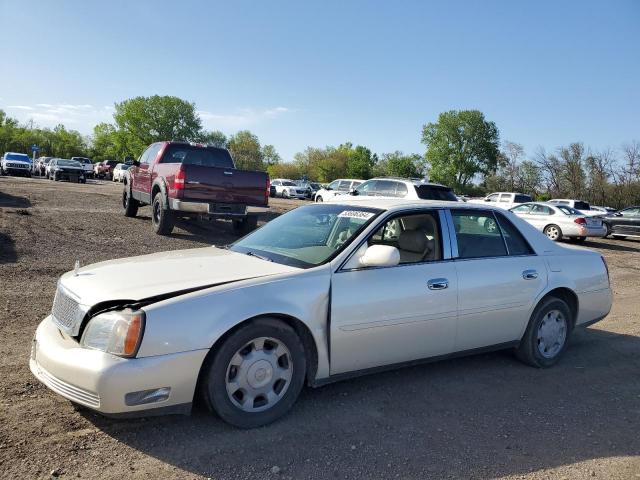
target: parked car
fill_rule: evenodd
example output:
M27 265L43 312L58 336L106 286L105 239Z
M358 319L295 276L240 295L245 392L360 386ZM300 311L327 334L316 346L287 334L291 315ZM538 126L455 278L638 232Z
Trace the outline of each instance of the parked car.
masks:
M583 241L588 237L606 237L606 229L601 219L591 217L571 207L564 205L539 202L530 202L511 208L512 212L541 231L551 240L558 241L567 238L573 241Z
M336 196L348 194L352 190L364 182L364 180L356 179L336 179L325 187L317 191L313 199L316 202L324 202Z
M617 209L610 207L606 207L600 206L590 205L592 211L593 210L598 211L605 214L609 214L613 213L617 211Z
M598 209L592 209L591 205L587 201L568 199L550 199L547 203L558 205L565 205L575 209L579 211L584 215L591 216L602 216L603 212Z
M606 236L610 235L616 238L623 239L628 236L635 237L640 237L640 206L631 206L617 212L607 215L603 220L606 230Z
M496 192L479 199L477 198L472 198L467 200L468 203L483 204L491 204L497 207L507 210L516 205L532 201L533 199L530 195L514 192Z
M226 149L182 142L166 141L151 144L129 170L124 180L123 201L124 215L131 217L136 215L139 206L152 204L152 224L156 233L166 235L172 232L176 217L201 216L216 218L231 219L235 230L245 234L257 227L258 214L267 212L270 187L269 176L264 172L237 170L230 154Z
M1 170L4 175L17 175L31 177L32 160L27 154L11 152L7 152L1 157L0 164Z
M299 187L305 190L305 199L313 199L318 190L319 190L323 187L319 183L306 181L307 180L296 180L294 183Z
M38 173L38 175L43 176L45 176L46 172L46 168L48 164L53 157L48 157L42 156L44 157L39 157L36 162L36 169Z
M295 198L302 199L306 198L307 193L305 188L299 187L296 183L291 180L285 179L273 179L271 182L271 186L275 188L274 196L279 196L285 198Z
M446 186L434 183L430 183L423 180L392 177L382 177L368 180L364 182L349 192L349 195L365 198L370 197L395 198L400 198L420 200L459 201L451 188ZM340 197L335 197L330 201L340 201Z
M125 175L127 171L131 166L132 165L122 164L124 163L119 163L119 164L115 166L113 171L112 180L115 182L123 182Z
M85 178L92 178L94 175L94 165L91 159L84 157L71 157L71 160L74 160L80 162L83 167L83 169L85 173Z
M107 180L111 180L115 166L120 163L115 160L105 160L94 165L94 176L97 178L103 178Z
M55 181L67 180L71 182L82 183L86 183L86 178L83 166L80 162L74 160L66 159L54 158L50 160L48 167L49 171L48 179Z
M611 309L612 297L606 262L598 252L558 246L516 215L494 208L461 203L345 198L343 203L308 204L284 214L225 249L206 248L164 252L89 265L67 273L59 279L51 313L37 327L29 361L31 371L48 388L74 402L107 415L141 415L190 412L196 392L225 421L245 429L275 421L292 407L304 384L316 386L381 369L492 349L514 349L520 360L535 367L549 367L557 363L568 346L572 331L604 319ZM482 216L493 219L499 227L494 233L480 228L475 219Z

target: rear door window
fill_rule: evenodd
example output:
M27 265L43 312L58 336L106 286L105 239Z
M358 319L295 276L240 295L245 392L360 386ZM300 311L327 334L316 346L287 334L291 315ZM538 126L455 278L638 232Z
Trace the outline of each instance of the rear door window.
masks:
M506 246L495 218L492 212L461 210L452 210L451 212L456 233L458 252L459 257L464 259L490 257L507 256L507 251Z
M522 203L531 202L532 200L531 196L522 194L516 194L514 199L514 203Z
M497 212L493 212L495 214L504 239L507 246L509 255L530 255L534 253L532 249L526 240L516 227L503 215Z
M511 194L505 193L507 194L501 194L500 197L499 202L507 203L511 201Z
M376 186L378 182L377 180L370 180L363 183L356 187L356 191L359 195L372 196L376 194Z

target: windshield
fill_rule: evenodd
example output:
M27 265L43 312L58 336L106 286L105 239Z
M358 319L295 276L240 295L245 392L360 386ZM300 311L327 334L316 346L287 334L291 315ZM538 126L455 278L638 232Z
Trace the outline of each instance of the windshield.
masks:
M284 186L297 186L294 182L288 181L283 181L282 184Z
M25 154L13 153L7 153L5 158L7 159L5 160L13 160L20 161L29 162L31 161L29 156Z
M330 260L355 238L382 210L365 207L355 207L340 205L317 204L300 207L271 221L258 230L234 243L230 248L233 251L258 256L274 262L302 268L308 268L322 264Z
M575 209L571 207L564 205L555 205L556 207L564 213L568 215L582 215L582 213Z
M58 160L57 163L60 166L77 167L81 167L81 164L78 162L74 160L66 160L62 159L64 160Z

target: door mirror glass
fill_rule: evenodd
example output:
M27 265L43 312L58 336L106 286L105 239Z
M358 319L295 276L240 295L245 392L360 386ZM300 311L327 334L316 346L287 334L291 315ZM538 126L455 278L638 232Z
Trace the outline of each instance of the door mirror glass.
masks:
M400 261L400 254L397 248L387 245L373 245L368 247L360 259L360 265L364 267L385 267L398 265Z

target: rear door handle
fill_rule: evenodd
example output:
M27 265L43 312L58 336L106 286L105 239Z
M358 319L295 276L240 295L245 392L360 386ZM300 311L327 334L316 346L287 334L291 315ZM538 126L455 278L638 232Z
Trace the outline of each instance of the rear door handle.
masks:
M427 285L430 290L442 290L448 288L449 283L448 279L444 278L435 278L435 279L428 280Z
M538 273L536 270L530 269L522 272L522 277L526 280L530 280L537 279L538 277Z

